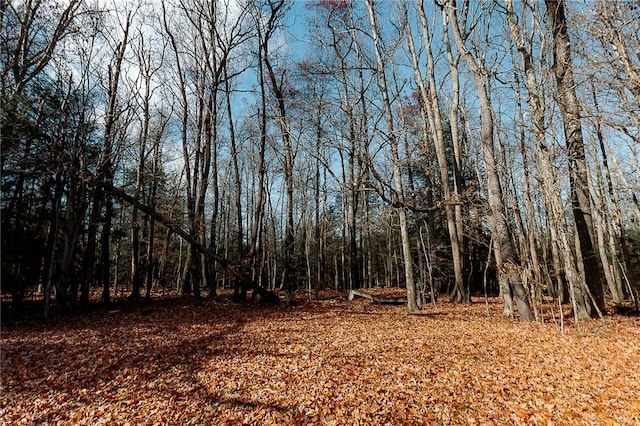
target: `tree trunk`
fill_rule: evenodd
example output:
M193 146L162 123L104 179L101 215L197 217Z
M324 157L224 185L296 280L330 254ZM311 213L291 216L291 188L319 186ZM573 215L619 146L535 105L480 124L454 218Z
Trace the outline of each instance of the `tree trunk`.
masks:
M277 115L276 119L280 132L282 142L283 154L283 168L285 184L286 200L285 227L285 236L283 244L285 287L289 297L293 297L295 291L297 286L297 273L298 263L295 254L295 245L296 241L294 221L294 199L293 164L294 156L289 127L282 82L278 82L275 70L273 68L269 54L269 40L265 40L264 47L264 55L263 59L265 64L273 92L276 98L277 110Z
M591 315L595 315L597 311L604 312L604 295L599 265L592 241L593 229L591 214L591 203L588 191L588 169L582 132L579 102L576 94L571 55L571 47L565 15L565 5L564 0L545 0L547 13L552 27L553 41L552 45L554 56L553 70L555 75L558 93L558 104L563 117L566 142L568 151L572 206L584 273L588 279L586 285L593 299L592 302L587 298L581 312L576 314L580 317Z
M226 108L229 121L229 133L231 152L231 159L234 177L236 218L237 224L235 243L236 247L238 263L242 263L244 259L244 238L243 217L242 194L242 183L238 158L238 153L233 115L233 111L231 101L231 92L227 74L227 68L225 67L224 72ZM215 290L215 286L212 290Z
M456 219L456 202L458 198L455 172L454 176L454 187L452 192L449 174L450 168L447 161L444 134L444 129L437 91L437 85L435 77L435 63L432 52L431 43L431 34L423 3L418 4L422 28L423 39L427 63L428 83L423 80L421 68L410 25L406 3L403 0L404 22L404 28L412 61L414 76L421 95L423 108L421 108L425 129L425 135L429 134L434 143L440 174L440 185L443 191L444 205L451 249L455 284L455 300L459 302L470 303L470 297L464 284L462 246L460 237L463 232L458 228L459 223ZM425 143L429 143L429 138L425 137ZM457 122L450 124L457 127Z
M142 99L143 109L142 126L138 142L138 162L136 170L136 181L134 191L134 197L138 198L141 196L145 178L146 147L149 133L150 119L150 83L151 76L147 74L143 79L145 86L144 93ZM132 290L130 298L136 300L140 299L140 293L142 285L142 265L140 259L140 221L137 208L133 206L131 221L131 270L130 277ZM145 72L149 69L144 67L142 55L140 55L141 66Z
M110 265L110 247L112 221L114 214L113 200L107 189L112 185L115 171L113 162L114 150L114 143L116 139L116 128L120 113L118 102L118 93L124 57L129 41L128 37L132 19L131 11L126 18L123 37L116 49L113 64L109 66L108 85L108 102L105 120L103 157L97 173L97 184L104 199L105 212L102 222L102 228L100 240L100 279L102 286L102 302L106 304L110 303L110 290L111 282Z
M478 64L465 44L458 25L455 0L448 0L445 6L445 10L451 24L452 33L456 44L473 75L480 102L481 126L480 140L488 183L489 203L491 210L491 221L494 240L494 249L498 273L498 281L504 292L505 302L505 313L512 312L513 307L509 303L509 290L514 295L521 321L527 322L535 320L530 305L528 295L522 283L520 268L517 264L513 248L511 232L507 221L503 195L494 149L494 117L487 91L487 71Z
M146 291L145 298L148 302L151 298L152 288L156 279L160 274L160 270L162 266L162 255L158 261L155 257L155 246L156 224L156 220L148 216L148 230L149 242L147 248L147 257L145 281L146 281ZM149 201L151 208L155 209L157 204L157 194L159 182L158 178L161 174L162 149L161 148L161 138L168 121L163 116L163 121L160 125L155 136L153 150L152 165L151 169L153 178L151 184L151 191ZM170 243L167 237L166 246Z
M522 98L520 77L516 71L515 76L517 107L517 113L519 129L518 135L520 152L523 164L524 189L525 221L520 212L514 212L518 229L520 248L522 262L524 271L527 275L527 279L532 278L528 285L524 285L529 291L536 319L539 319L539 316L536 302L541 298L541 286L542 282L540 265L537 250L536 223L536 215L532 198L532 186L530 168L530 161L526 145L525 124L525 120L521 100ZM517 189L513 188L513 197L515 200L514 204L518 206L517 193Z
M536 139L538 176L542 186L546 209L550 225L552 261L556 278L556 284L555 295L561 303L565 303L569 295L573 305L577 307L582 296L581 288L584 280L576 266L574 251L570 242L569 235L563 209L560 189L552 152L547 145L545 116L542 92L536 78L535 69L531 52L526 45L521 31L516 22L511 0L506 2L508 22L518 51L523 64L523 70L525 74L525 84L528 94L528 102L533 122L533 131Z
M602 158L602 167L606 181L600 185L601 198L600 207L596 206L596 210L601 210L606 217L603 222L607 237L607 250L600 249L601 258L608 286L615 303L621 303L624 296L623 275L634 275L629 260L625 258L625 227L623 223L618 200L615 194L609 164L609 156L606 149L602 123L603 119L596 94L596 89L592 79L591 89L595 112L594 123L599 150ZM620 262L623 257L624 263Z
M408 300L407 307L409 311L417 311L419 308L417 301L417 295L411 251L411 245L408 228L406 209L404 206L404 198L401 166L398 151L398 142L394 130L394 120L385 72L385 64L382 49L379 40L379 28L377 24L377 17L374 8L373 0L367 0L367 4L372 28L372 36L376 52L377 62L377 73L378 81L383 99L383 103L387 127L387 136L389 139L391 153L394 185L394 201L397 205L396 209L399 215L403 257L405 270L405 280Z

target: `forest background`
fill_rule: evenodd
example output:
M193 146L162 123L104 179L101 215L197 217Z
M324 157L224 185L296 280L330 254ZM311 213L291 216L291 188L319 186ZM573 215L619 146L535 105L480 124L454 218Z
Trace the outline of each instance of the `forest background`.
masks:
M539 319L545 300L569 305L577 320L607 314L606 300L639 308L640 246L640 54L640 3L636 1L365 1L331 0L189 1L171 0L116 2L28 0L0 3L2 225L2 274L3 318L23 312L26 301L37 299L43 316L83 310L95 302L125 297L135 300L159 295L192 294L196 303L225 287L233 286L235 301L246 299L249 288L268 302L280 290L289 303L302 291L380 287L406 287L407 308L412 312L436 301L436 294L448 293L450 301L469 302L474 293L501 294L504 313L528 321Z

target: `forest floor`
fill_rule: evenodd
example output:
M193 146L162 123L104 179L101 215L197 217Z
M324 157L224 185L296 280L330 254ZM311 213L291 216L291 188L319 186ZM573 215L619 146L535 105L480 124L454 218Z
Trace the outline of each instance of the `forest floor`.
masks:
M565 316L561 327L557 307L543 306L545 321L527 324L502 317L499 299L474 298L473 305L455 305L443 301L410 315L404 306L375 305L365 298L347 302L345 293L326 293L318 300L304 301L293 307L264 307L231 304L224 296L195 307L188 299L159 300L148 304L117 304L82 315L12 325L1 330L0 424L65 424L234 425L238 424L459 425L640 424L640 317L614 315L576 325Z

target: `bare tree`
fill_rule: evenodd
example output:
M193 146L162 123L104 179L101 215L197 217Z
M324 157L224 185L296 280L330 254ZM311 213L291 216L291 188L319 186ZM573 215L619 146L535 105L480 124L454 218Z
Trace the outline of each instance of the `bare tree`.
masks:
M73 80L60 48L78 30L77 22L86 10L82 1L71 1L64 4L42 0L20 2L0 1L0 142L1 146L0 161L3 206L2 221L2 237L3 277L7 277L5 287L12 292L15 306L20 305L28 286L35 284L39 263L43 266L41 275L47 286L46 297L57 276L57 253L58 232L70 231L69 237L76 242L77 225L65 221L66 214L60 210L76 202L82 205L82 184L79 180L82 166L78 163L68 164L64 161L74 148L82 149L86 143L85 116L75 114L87 106L86 102ZM30 210L40 209L38 214L49 218L48 230L34 231L34 226L41 227L45 222L28 223ZM47 235L41 260L38 254L38 242L33 240L31 231ZM32 190L41 191L36 199L50 200L50 207L27 198ZM78 185L73 197L65 204L65 194L69 186ZM27 272L28 278L15 276L13 272L21 270ZM82 213L79 209L74 219L81 221ZM73 258L72 244L70 240L69 250L69 259ZM23 262L22 267L13 261Z
M586 284L584 300L578 300L579 305L576 315L582 318L604 311L604 294L601 279L601 273L591 237L593 229L591 211L591 202L589 194L589 173L585 153L585 145L583 139L580 108L576 92L571 55L571 47L565 13L564 0L545 0L546 10L550 21L553 38L552 47L554 55L554 65L553 70L555 74L558 93L558 103L564 122L564 130L569 159L572 209L579 245L581 262L583 266L585 276L589 278Z
M365 94L360 50L357 29L359 25L354 16L354 5L347 2L316 2L315 8L322 11L322 22L318 23L320 45L328 51L327 56L319 61L316 67L318 73L335 78L337 84L336 95L340 113L337 117L332 117L332 121L341 123L333 125L338 129L337 139L346 141L342 144L338 143L337 149L341 160L342 176L341 183L343 202L343 232L345 240L343 257L347 266L343 268L344 279L350 288L359 288L363 283L358 240L357 236L359 207L362 193L363 166L360 153L362 149L361 144L363 130L362 124L358 123L358 108L364 101ZM327 34L326 39L322 35L324 30Z
M132 45L139 72L137 80L129 81L136 100L139 113L139 134L137 142L137 164L135 170L135 183L133 196L138 199L143 196L143 192L149 178L151 178L152 194L157 187L157 179L159 156L161 151L159 146L162 136L162 129L166 124L166 119L162 123L162 112L153 111L153 117L159 116L161 120L153 130L152 113L154 93L158 90L157 74L163 64L164 46L156 39L145 33L144 23L138 23L136 43ZM153 250L147 252L145 262L141 261L141 244L140 240L141 224L137 207L133 206L131 217L131 268L130 279L132 288L130 298L139 299L145 272L144 263L150 263ZM151 204L155 203L153 195L149 193ZM146 248L153 244L151 237ZM151 165L151 173L149 173L149 165ZM154 129L156 134L152 136Z
M535 58L532 53L532 46L526 44L521 25L518 25L512 2L508 1L506 5L507 19L514 43L521 61L525 79L524 83L528 94L528 105L532 121L531 130L536 140L537 178L541 184L546 206L546 213L549 218L553 260L558 275L562 269L570 286L572 301L575 301L576 293L581 287L583 279L575 265L574 251L564 214L558 173L555 166L553 150L547 145L547 131L548 125L546 121L543 86L536 74ZM563 291L561 287L558 294L559 300L563 301ZM558 280L562 283L562 276L558 276Z
M393 172L394 192L393 199L398 205L397 211L399 216L403 255L405 270L405 281L407 292L407 307L409 311L415 311L419 309L417 301L417 294L413 268L410 239L408 229L406 207L404 207L404 194L402 176L401 163L398 151L398 142L394 127L394 117L386 74L387 65L385 58L389 53L384 52L380 38L380 31L374 0L367 0L367 5L371 22L372 34L377 61L377 80L380 88L386 122L386 136L388 140L391 153L392 168Z
M474 57L466 45L459 27L457 15L457 6L455 0L448 0L444 5L445 10L451 26L452 35L459 50L473 76L480 102L480 110L482 123L480 139L488 182L489 203L491 208L491 222L494 241L494 250L498 272L498 278L505 301L505 314L513 315L510 293L513 292L520 316L521 321L531 321L535 318L530 307L528 295L522 283L521 273L514 254L511 231L506 216L502 187L496 160L494 144L494 116L487 91L487 85L488 73Z
M2 59L3 65L0 71L0 76L2 83L2 125L0 134L2 138L1 169L4 173L4 164L8 155L12 153L13 143L18 140L13 133L17 128L8 124L20 122L13 114L20 110L18 104L24 91L31 82L40 76L49 64L59 44L76 31L74 24L82 10L83 0L71 0L64 6L48 0L29 0L20 5L12 1L1 1L0 6Z
M277 69L274 65L273 38L287 13L290 8L290 3L286 0L268 0L264 5L265 21L263 30L265 37L261 40L262 58L266 70L270 88L275 98L275 111L274 118L279 129L282 142L282 161L286 195L285 226L285 234L283 246L285 288L290 299L292 298L295 290L298 261L295 251L296 236L294 220L294 150L291 137L290 120L287 114L287 109L285 93L287 89L287 67L281 67Z
M609 289L614 299L621 293L621 281L637 282L629 253L627 220L636 221L640 218L640 206L637 195L637 172L638 157L634 148L640 141L638 130L640 126L640 58L636 53L640 47L640 4L634 0L613 2L598 1L590 4L585 8L575 8L569 11L571 23L576 35L572 46L582 65L577 67L578 79L588 81L589 85L582 85L582 106L584 113L583 125L589 123L585 131L587 141L592 143L591 154L601 157L601 162L593 162L592 166L599 172L590 193L595 204L594 215L602 212L602 226L596 228L598 250ZM623 174L619 174L618 157L623 155L629 155L632 159ZM602 237L608 241L603 247ZM624 284L625 291L630 287ZM610 137L612 133L617 137Z
M443 202L445 210L453 263L455 284L454 299L460 302L470 302L470 297L464 283L463 270L464 270L462 252L462 235L461 222L457 220L455 207L459 202L460 198L457 190L460 186L458 173L453 172L454 178L453 186L448 173L454 168L449 166L446 153L445 134L438 94L434 56L432 52L432 43L430 27L423 2L418 2L418 12L422 26L422 40L426 58L426 80L422 77L420 61L408 17L408 9L405 1L403 3L404 19L403 26L412 62L414 77L420 93L424 124L430 137L425 139L425 143L433 139L440 173L440 181L443 194ZM458 88L453 88L455 94ZM457 126L457 121L451 127Z
M88 303L88 292L91 284L98 283L102 288L102 301L108 304L111 299L110 288L112 283L111 268L111 245L112 223L114 216L113 200L108 190L114 180L118 155L122 141L126 138L126 130L130 123L132 117L125 112L131 112L129 100L123 101L121 89L125 55L130 43L130 30L134 13L127 10L115 10L113 15L105 15L105 25L112 26L108 37L105 41L110 57L98 60L95 72L105 99L105 108L101 147L94 177L94 187L90 207L90 214L87 229L86 246L83 254L82 275L82 292L81 296L83 303ZM102 64L103 59L108 63Z
M225 109L219 93L225 89L225 79L232 79L237 73L229 70L228 65L236 48L248 39L250 30L247 24L248 9L242 6L236 11L229 3L217 1L189 3L180 1L173 7L163 1L163 19L164 29L168 36L176 63L178 78L178 97L182 110L181 137L187 189L186 206L190 232L202 245L209 246L215 251L220 203L218 179L219 169L218 165L220 137L219 125ZM204 255L196 253L193 248L187 247L187 257L182 275L182 291L186 293L193 292L197 303L200 299L200 288L205 287L212 291L214 284L208 282L212 277L211 265ZM208 195L212 195L210 204L207 204ZM204 216L210 211L210 221Z

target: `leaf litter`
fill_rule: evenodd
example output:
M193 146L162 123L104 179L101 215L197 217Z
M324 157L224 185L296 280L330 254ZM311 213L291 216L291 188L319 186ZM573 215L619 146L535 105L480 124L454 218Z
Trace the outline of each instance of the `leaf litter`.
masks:
M96 312L80 317L61 317L47 323L20 325L2 330L1 345L0 424L148 425L181 424L234 425L238 424L399 425L573 425L640 425L640 318L613 316L572 326L568 318L562 331L554 320L527 324L501 317L501 303L497 298L462 306L442 301L412 315L402 306L373 305L369 300L348 301L331 296L284 309L230 304L222 297L195 307L183 301L149 308Z

